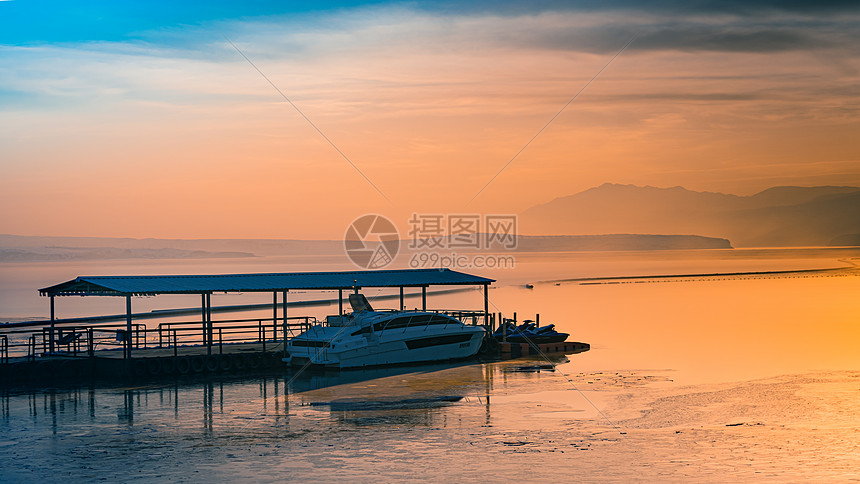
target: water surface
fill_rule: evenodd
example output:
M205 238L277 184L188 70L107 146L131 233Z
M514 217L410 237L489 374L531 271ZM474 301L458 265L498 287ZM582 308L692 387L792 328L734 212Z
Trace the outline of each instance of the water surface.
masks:
M627 281L615 285L553 281L578 277L843 267L845 253L772 251L745 256L691 253L575 255L527 258L515 272L498 275L499 287L491 291L491 311L552 322L575 339L592 344L591 352L561 357L322 374L277 372L251 378L190 379L145 386L7 389L0 396L0 461L5 481L77 479L197 482L204 479L259 481L339 479L353 481L404 480L560 481L651 480L741 481L856 480L860 461L860 328L860 279L852 271L811 274L705 277ZM481 291L431 297L433 307L482 307Z

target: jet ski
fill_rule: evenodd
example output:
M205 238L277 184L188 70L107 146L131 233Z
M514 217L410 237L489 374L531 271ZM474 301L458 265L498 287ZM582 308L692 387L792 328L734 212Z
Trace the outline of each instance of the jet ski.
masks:
M505 340L512 343L532 343L536 344L547 343L557 343L565 341L569 337L569 333L561 333L555 330L555 324L538 327L532 320L527 320L522 324L518 326L514 324L511 320L506 320L493 334L494 338L499 341Z

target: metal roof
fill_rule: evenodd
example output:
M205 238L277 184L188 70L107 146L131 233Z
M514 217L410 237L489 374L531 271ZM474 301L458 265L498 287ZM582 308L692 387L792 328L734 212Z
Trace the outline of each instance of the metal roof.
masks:
M173 294L201 294L217 292L268 292L305 289L311 290L350 289L357 287L415 287L435 285L482 285L491 283L495 280L455 271L445 268L431 269L328 272L309 272L254 274L192 275L127 276L80 276L73 280L38 290L42 296L87 296L92 295L115 296Z

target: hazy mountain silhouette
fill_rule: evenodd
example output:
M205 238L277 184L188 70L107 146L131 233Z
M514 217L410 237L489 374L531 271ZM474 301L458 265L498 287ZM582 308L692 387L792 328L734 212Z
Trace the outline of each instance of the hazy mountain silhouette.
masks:
M694 234L703 236L728 238L734 246L784 246L829 245L853 240L849 235L860 233L860 187L774 187L751 196L691 191L682 187L662 188L607 184L530 208L519 216L519 231L523 234L557 234L574 235L597 234Z
M36 236L23 236L0 234L0 261L48 261L71 260L219 258L239 258L276 255L321 255L344 254L343 241L324 240L234 239L178 239L86 237Z
M835 238L831 241L829 245L836 246L860 246L860 233L856 233L854 234L847 234L839 236Z
M81 260L140 259L237 258L265 256L304 256L345 257L344 241L332 240L250 239L149 239L89 237L21 236L0 234L0 262L35 262ZM518 236L513 248L498 241L491 246L468 249L451 245L451 237L441 241L437 238L421 240L416 246L418 251L457 252L535 252L601 250L646 250L731 248L729 241L724 239L681 235L636 235L614 234L609 235L565 236ZM412 240L400 240L400 250L404 253L411 251ZM481 240L489 240L487 234L478 234Z
M632 234L610 234L606 235L594 235L518 236L516 251L529 252L597 251L656 250L689 249L728 249L732 248L730 241L724 238L715 238L690 235L654 235Z

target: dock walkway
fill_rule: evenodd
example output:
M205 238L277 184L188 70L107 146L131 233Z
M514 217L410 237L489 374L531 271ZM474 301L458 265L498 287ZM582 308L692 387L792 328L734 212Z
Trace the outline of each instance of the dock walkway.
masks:
M267 344L257 343L238 343L223 345L210 354L210 348L202 345L180 346L173 348L150 348L137 350L132 358L124 358L123 349L115 349L94 351L92 355L85 353L78 354L59 352L52 354L44 354L34 358L26 357L10 358L7 363L0 365L0 383L8 385L74 383L99 380L117 380L140 379L223 373L245 374L282 367L283 345L270 340Z

